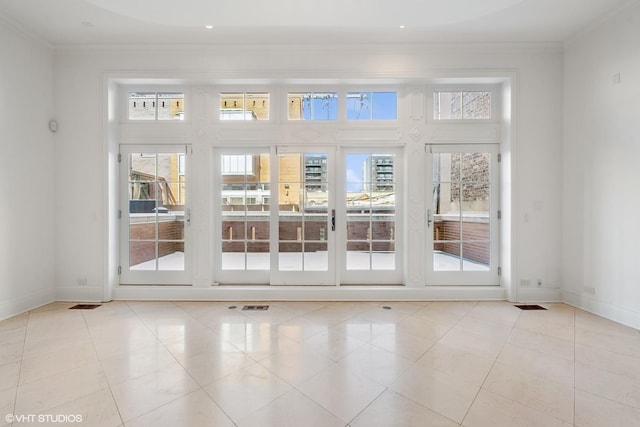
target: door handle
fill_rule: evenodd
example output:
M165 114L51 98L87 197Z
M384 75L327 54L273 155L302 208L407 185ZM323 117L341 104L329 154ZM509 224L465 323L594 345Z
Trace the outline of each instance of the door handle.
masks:
M185 209L185 214L184 212L185 218L185 222L189 225L190 225L191 219L191 213L190 208L186 208L188 209Z
M433 214L431 209L428 209L427 212L427 224L428 228L430 228L432 223L433 223Z
M334 231L335 231L336 220L335 215L335 209L332 209L331 214L331 230Z

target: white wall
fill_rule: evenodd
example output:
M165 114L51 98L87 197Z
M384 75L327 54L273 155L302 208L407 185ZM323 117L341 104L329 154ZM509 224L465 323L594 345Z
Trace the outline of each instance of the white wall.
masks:
M0 231L0 320L54 300L54 226L56 214L54 207L55 196L53 155L55 139L48 129L49 120L53 118L53 77L52 52L45 44L32 38L11 24L0 20L0 92L2 99L0 103L0 138L1 144L0 167Z
M640 329L640 42L640 5L636 3L612 19L582 36L567 46L564 63L564 140L563 181L564 203L563 228L563 282L565 298L567 302Z
M431 48L418 46L229 46L168 48L148 47L143 48L59 49L56 53L55 70L56 110L61 126L56 145L55 160L58 189L56 193L56 209L72 209L69 215L58 216L56 223L56 282L58 299L101 299L106 278L107 231L106 151L103 146L105 94L104 73L140 77L188 77L193 81L209 83L218 78L268 79L282 81L289 79L322 79L395 78L414 83L431 76L469 75L475 70L484 75L507 70L517 75L517 137L513 144L517 157L511 182L514 191L513 232L517 237L513 270L515 284L523 277L533 280L543 279L543 288L524 291L525 298L542 300L556 297L559 286L561 231L559 216L561 189L562 120L561 115L562 55L560 48L522 47L518 48L480 47ZM419 176L419 169L408 172ZM85 277L88 285L80 284ZM424 138L415 144L427 142Z

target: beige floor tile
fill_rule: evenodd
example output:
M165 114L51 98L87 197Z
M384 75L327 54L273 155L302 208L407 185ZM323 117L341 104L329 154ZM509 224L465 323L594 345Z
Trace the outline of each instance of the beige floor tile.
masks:
M575 352L576 362L593 367L621 375L640 381L640 357L635 357L622 354L595 347L575 344Z
M574 341L575 327L573 323L567 322L556 322L555 319L546 320L542 311L523 311L522 317L518 321L515 326L515 330L524 330L565 340Z
M412 401L395 392L387 390L381 395L349 424L352 427L457 427L459 424Z
M92 331L93 342L99 357L102 360L120 354L129 353L133 351L153 346L158 342L157 338L144 326L140 324L123 329L119 328L97 333Z
M11 424L6 422L6 416L9 414L15 414L14 407L16 397L17 387L9 388L0 389L0 426L4 426L6 424Z
M372 340L371 344L382 349L413 361L417 360L435 344L436 340L421 337L399 330L395 331L397 332L382 335Z
M451 328L450 326L442 323L438 323L415 316L410 316L398 322L395 326L395 331L401 331L429 340L436 341L443 337Z
M497 360L498 362L512 367L534 376L545 377L551 380L562 384L568 387L573 387L574 383L574 361L550 356L537 350L526 349L512 344L506 344L503 348Z
M328 326L315 324L305 319L299 318L294 318L278 324L272 328L280 335L294 340L298 342L301 342L318 334L323 333L327 333L329 330Z
M374 346L368 344L359 348L339 361L338 365L344 369L346 373L351 373L375 382L384 386L389 386L408 369L413 365L413 361Z
M640 358L640 333L637 332L633 335L620 334L619 332L576 328L575 339L576 344L586 345L629 356Z
M123 382L137 378L168 366L176 362L175 358L159 343L156 342L146 348L136 349L127 353L121 353L102 359L101 363L106 376L111 386L114 386Z
M27 383L80 367L88 365L94 365L98 364L98 360L96 352L92 342L88 341L84 341L69 345L58 350L23 359L21 368L20 379L21 384Z
M331 329L326 332L320 333L302 341L305 351L322 355L336 362L367 343L345 334L335 329Z
M200 386L206 386L224 377L256 363L257 362L246 354L239 351L238 350L223 352L209 352L201 353L195 356L186 358L180 362L181 364Z
M472 403L479 389L480 388L472 384L455 380L451 376L426 367L416 363L391 385L390 389L456 422L461 422Z
M5 364L21 360L23 356L24 348L25 345L23 341L14 341L12 342L2 342L2 345L0 347L0 364Z
M522 312L521 310L508 303L495 301L489 302L478 302L473 309L469 311L468 316L479 319L491 324L512 326L516 323Z
M353 319L355 320L341 322L330 327L329 329L356 339L363 342L368 343L383 335L394 333L397 329L397 325L394 323L378 323L362 320Z
M81 416L82 422L70 422L64 425L85 425L93 427L116 427L122 425L122 421L112 396L110 390L104 389L54 408L48 409L45 414L56 416L68 416L69 421L75 420L70 416L75 416L77 421ZM59 421L50 421L52 422L38 423L38 425L59 426L63 423Z
M576 390L581 390L604 397L610 400L616 401L636 408L640 408L640 380L623 375L607 371L580 363L576 363L576 375L575 386Z
M269 356L269 355L284 352L295 352L299 347L300 343L290 338L278 334L276 330L264 325L260 328L260 324L248 324L245 336L238 335L232 336L227 341L239 350L244 352L255 360L260 360ZM224 339L223 330L221 333Z
M293 387L259 364L255 364L228 375L204 388L211 397L232 420L237 420L254 412L288 391Z
M320 372L334 365L335 361L327 357L325 352L320 351L316 352L305 347L305 351L289 352L284 352L270 355L258 362L263 366L291 385L296 386Z
M282 427L286 426L323 427L342 427L346 424L337 417L315 402L296 390L291 390L263 407L247 417L241 417L238 422L238 427Z
M449 331L439 342L450 347L454 347L486 358L495 359L500 352L504 344L501 340L490 340L485 336L479 335L466 329L455 327Z
M425 305L432 309L451 312L456 314L465 315L469 313L478 303L475 301L432 301L434 302L429 302Z
M461 425L467 427L571 427L572 424L564 422L558 419L509 399L494 394L486 390L482 390L477 397Z
M463 318L456 324L456 328L467 330L481 336L490 341L503 343L507 341L514 329L511 325L503 324L497 324L489 323L479 319L468 316Z
M114 397L122 418L126 423L150 411L184 396L200 387L177 362L166 367L134 379L126 381L112 387Z
M21 360L16 360L16 361L7 363L0 365L0 391L8 389L14 389L17 387L20 376L21 364Z
M461 381L472 384L477 387L480 387L486 378L494 362L494 359L484 357L453 347L438 343L435 345L418 360L417 364L450 376L457 381Z
M96 363L71 370L25 384L19 385L17 396L15 413L22 414L37 414L99 391L108 388L108 384L103 374L100 366Z
M0 342L4 344L9 343L20 342L24 342L26 336L27 328L25 325L20 327L12 328L0 329ZM2 323L0 321L0 326Z
M335 415L346 423L350 421L372 402L379 395L386 389L382 386L359 376L344 372L341 366L334 366L321 372L298 386L297 389Z
M547 355L573 361L575 352L573 339L569 340L559 338L522 329L514 328L509 338L508 343L532 350L538 351Z
M578 390L576 390L576 413L575 425L578 427L599 427L603 426L612 427L617 427L640 426L640 409L631 407L596 395Z
M126 423L126 427L145 427L149 426L160 427L173 427L177 426L186 427L230 427L234 425L228 417L203 390L197 390L189 394L151 411L131 421Z
M28 313L23 313L0 321L0 337L3 337L2 333L8 331L22 328L26 328L28 323L29 315Z
M443 310L430 304L414 313L412 316L419 319L430 321L448 329L456 325L465 315L465 313L448 310Z
M549 377L537 376L525 373L520 369L498 363L496 363L492 369L485 383L482 388L493 393L514 401L573 425L574 405L574 391L572 386L568 386L552 381Z

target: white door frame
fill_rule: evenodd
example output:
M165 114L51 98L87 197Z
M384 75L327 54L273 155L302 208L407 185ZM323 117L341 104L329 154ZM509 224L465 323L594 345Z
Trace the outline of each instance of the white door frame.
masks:
M336 227L335 223L337 219L335 211L336 190L337 186L336 179L336 160L338 148L334 146L276 146L276 155L271 167L271 178L272 186L271 209L272 213L271 222L271 269L270 285L338 285L338 276L336 272ZM279 235L280 205L284 205L280 199L279 179L280 171L279 158L285 154L301 154L312 153L318 153L327 154L327 206L325 240L327 247L327 269L318 271L283 270L285 265L281 265L282 258L279 249Z
M498 161L499 149L499 143L478 144L427 144L426 157L426 192L425 196L427 213L426 242L426 285L473 285L500 286L499 226L499 165ZM489 238L490 242L490 265L486 271L434 271L434 215L432 211L433 201L433 153L473 153L475 152L491 153L489 170L490 194L489 220L490 230Z
M121 144L119 148L120 170L120 228L120 285L192 285L192 272L191 235L190 231L191 215L190 199L188 193L188 187L190 180L190 145L135 145ZM134 153L171 153L184 154L185 199L184 210L171 217L171 213L166 214L169 221L171 218L184 224L184 234L183 238L184 246L184 270L159 270L155 268L148 270L138 270L129 268L130 262L130 197L129 179L130 175L129 155ZM148 214L154 217L154 222L157 230L158 225L165 214L156 211ZM156 232L154 240L157 242L159 238ZM156 246L156 256L158 256L157 245Z

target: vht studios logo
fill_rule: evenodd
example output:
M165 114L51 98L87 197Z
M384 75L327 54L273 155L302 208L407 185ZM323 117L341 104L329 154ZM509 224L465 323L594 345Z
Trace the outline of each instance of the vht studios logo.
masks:
M8 423L58 423L62 424L81 423L83 422L83 415L65 414L7 414L4 420Z

